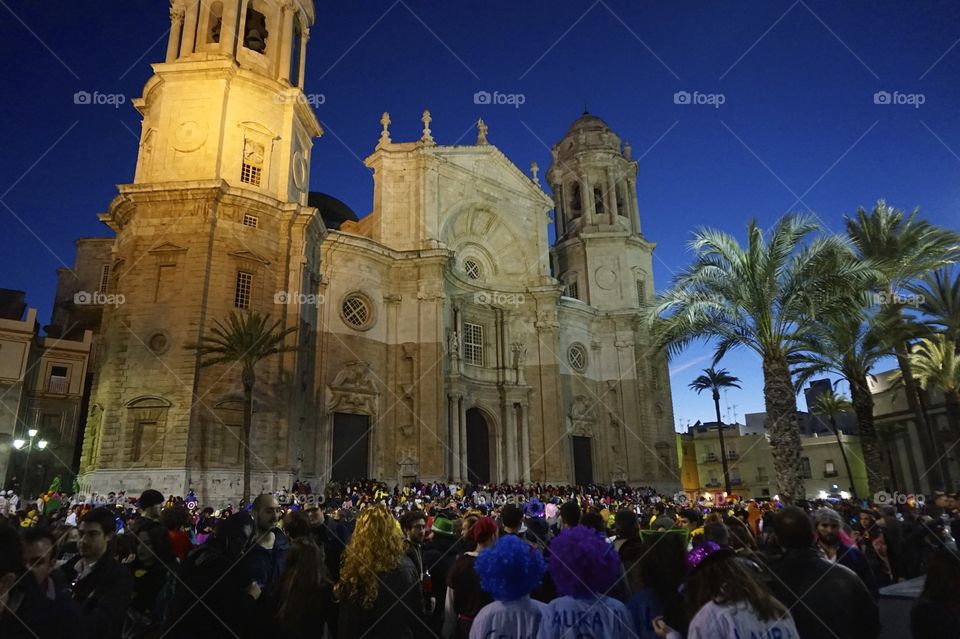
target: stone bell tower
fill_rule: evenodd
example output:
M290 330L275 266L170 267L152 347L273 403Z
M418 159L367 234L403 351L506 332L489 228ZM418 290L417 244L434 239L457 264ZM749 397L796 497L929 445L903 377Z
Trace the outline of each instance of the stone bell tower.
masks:
M570 126L562 141L552 147L553 161L547 172L547 180L554 195L557 239L552 252L554 272L564 285L566 296L578 299L601 310L636 308L653 293L652 256L654 244L645 240L641 232L636 187L638 163L630 158L631 149L598 117L585 113Z
M81 462L81 484L89 491L158 489L165 493L183 494L192 486L204 500L237 499L244 455L241 445L242 396L238 366L201 367L195 351L184 347L207 335L233 311L267 314L283 328L296 327L287 342L300 350L272 356L258 364L251 446L253 492L291 484L293 475L314 464L307 418L312 414L313 352L316 341L316 305L300 305L305 296L316 295L319 284L319 245L326 232L316 210L307 206L310 151L322 129L302 89L308 29L315 19L313 0L173 0L166 61L155 65L141 97L132 102L143 118L134 183L124 185L100 219L116 233L107 289L114 304L104 307L100 345Z

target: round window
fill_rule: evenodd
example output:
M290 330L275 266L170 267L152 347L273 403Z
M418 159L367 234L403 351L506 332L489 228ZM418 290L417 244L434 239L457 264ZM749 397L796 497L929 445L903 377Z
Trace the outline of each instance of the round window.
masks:
M472 259L466 259L463 263L463 269L464 271L470 279L479 280L482 276L482 269L479 263Z
M568 362L572 368L578 371L583 371L586 366L587 357L585 348L580 344L572 344L568 350Z
M361 329L369 327L373 316L371 305L365 296L355 293L349 295L343 299L341 306L341 314L344 321L349 325L355 328Z

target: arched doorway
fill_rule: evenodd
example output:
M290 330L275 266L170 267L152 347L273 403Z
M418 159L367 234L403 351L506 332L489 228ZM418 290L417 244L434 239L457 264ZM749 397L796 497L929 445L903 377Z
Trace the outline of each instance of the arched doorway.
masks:
M467 480L472 483L479 484L489 483L491 477L490 440L490 428L482 412L477 407L466 410L467 450Z

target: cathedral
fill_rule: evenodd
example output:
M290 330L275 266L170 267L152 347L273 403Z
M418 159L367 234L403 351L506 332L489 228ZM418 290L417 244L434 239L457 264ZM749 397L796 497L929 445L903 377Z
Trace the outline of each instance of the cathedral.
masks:
M600 118L587 114L574 121L553 148L544 191L536 164L525 173L488 141L486 125L479 120L475 144L446 146L432 136L428 111L418 140L392 140L386 112L366 163L374 173L373 207L361 218L331 195L309 192L312 146L324 132L303 92L308 31L316 18L313 0L174 0L167 53L133 104L143 117L135 176L99 216L115 237L78 241L77 268L61 275L55 320L94 329L93 373L80 461L80 484L85 491L158 489L169 495L194 489L205 502L235 500L241 494L243 393L238 365L203 366L193 345L233 312L269 314L292 348L257 363L250 453L253 492L289 487L296 477L317 484L368 476L393 483L413 480L485 483L627 483L674 490L680 485L667 362L650 356L641 306L653 299L652 243L641 232L636 186L637 165L628 146ZM71 304L78 292L92 290L123 303Z

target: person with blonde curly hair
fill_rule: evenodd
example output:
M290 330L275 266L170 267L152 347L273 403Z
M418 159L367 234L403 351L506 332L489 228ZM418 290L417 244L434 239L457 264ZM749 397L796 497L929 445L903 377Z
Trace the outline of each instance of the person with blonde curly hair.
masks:
M399 526L384 504L376 504L364 508L357 517L355 530L345 551L339 581L335 588L335 595L340 603L338 626L340 639L363 636L367 639L411 639L422 624L417 615L422 608L418 570L405 553L405 547Z

